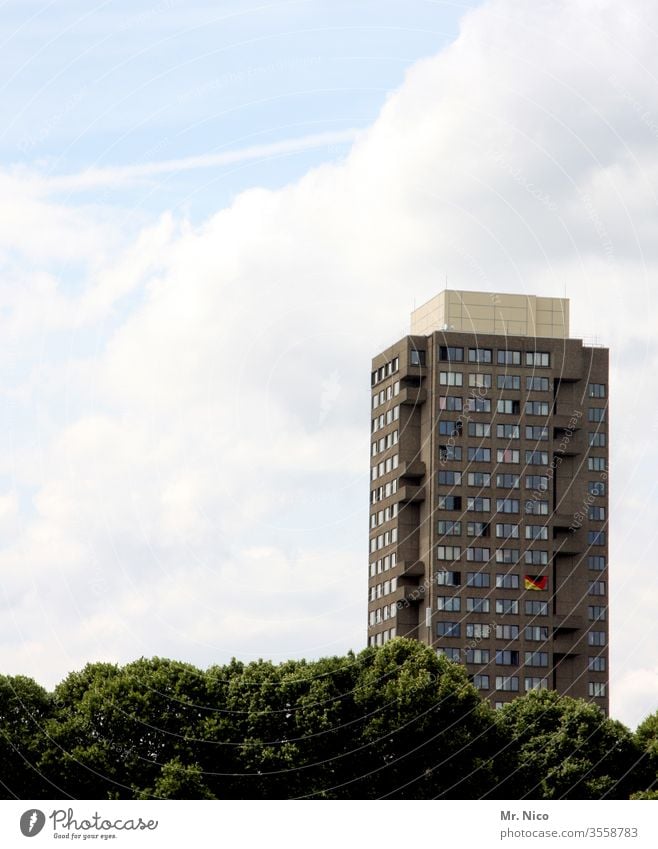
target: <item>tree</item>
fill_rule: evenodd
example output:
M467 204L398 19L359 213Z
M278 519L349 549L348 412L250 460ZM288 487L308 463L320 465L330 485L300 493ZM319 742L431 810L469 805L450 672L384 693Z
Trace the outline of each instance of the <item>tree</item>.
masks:
M53 708L51 696L32 679L22 676L0 676L0 798L6 799L19 798L46 798L58 795L57 785L51 786L40 772L39 759L44 740L44 726Z
M505 782L510 798L577 799L628 799L631 792L637 789L638 769L642 763L642 752L632 733L619 722L606 718L599 708L584 701L561 696L554 691L535 691L506 705L499 713L499 721L511 732L518 766Z

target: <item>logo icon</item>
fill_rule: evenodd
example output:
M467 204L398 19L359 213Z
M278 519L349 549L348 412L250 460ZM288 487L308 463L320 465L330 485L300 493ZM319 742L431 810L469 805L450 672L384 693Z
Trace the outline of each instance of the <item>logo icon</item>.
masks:
M24 812L20 819L20 829L23 835L27 837L33 837L40 833L44 826L46 819L45 815L41 810L35 809L31 809Z

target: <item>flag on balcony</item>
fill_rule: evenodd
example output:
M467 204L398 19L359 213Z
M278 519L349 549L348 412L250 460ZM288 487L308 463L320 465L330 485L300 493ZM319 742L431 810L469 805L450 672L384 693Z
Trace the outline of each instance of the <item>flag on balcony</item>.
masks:
M526 576L524 578L524 582L525 590L531 590L542 591L547 589L548 581L547 576Z

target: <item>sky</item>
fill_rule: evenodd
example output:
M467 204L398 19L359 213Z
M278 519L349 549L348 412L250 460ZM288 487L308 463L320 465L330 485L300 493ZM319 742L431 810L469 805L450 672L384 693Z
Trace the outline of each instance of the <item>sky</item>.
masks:
M658 707L656 520L658 318L655 293L658 267L658 14L651 0L494 0L478 3L299 0L295 2L53 2L4 0L0 56L0 353L3 450L0 457L0 670L30 675L48 687L92 659L125 662L140 656L164 655L205 666L231 659L315 657L364 647L366 635L370 358L409 331L409 311L445 287L570 297L573 335L611 347L611 713L632 727Z

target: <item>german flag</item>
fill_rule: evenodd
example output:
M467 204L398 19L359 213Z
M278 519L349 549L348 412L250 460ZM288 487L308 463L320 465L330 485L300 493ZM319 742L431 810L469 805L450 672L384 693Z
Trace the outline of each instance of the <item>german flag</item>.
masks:
M548 583L548 578L545 576L528 576L527 574L524 578L524 584L525 590L544 591L547 589Z

